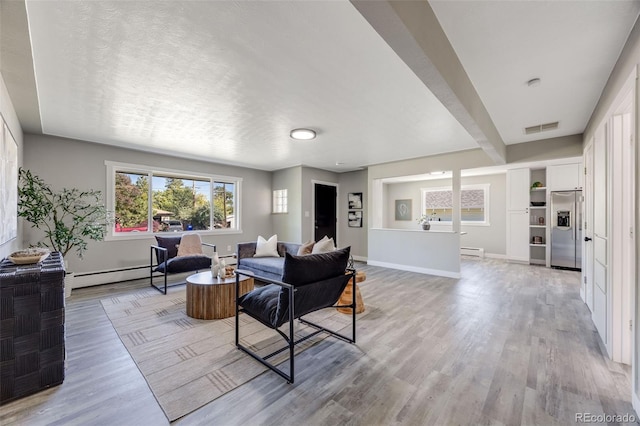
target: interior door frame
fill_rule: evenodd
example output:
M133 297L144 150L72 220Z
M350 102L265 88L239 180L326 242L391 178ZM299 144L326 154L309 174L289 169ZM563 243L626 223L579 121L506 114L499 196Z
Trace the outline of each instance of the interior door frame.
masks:
M583 240L582 275L581 295L585 303L591 312L593 312L593 268L594 264L593 217L593 150L594 144L592 138L585 147L583 160L584 174L584 185L583 192L585 199L583 206L583 218L584 222L583 229L583 234L585 238L592 238L588 242Z
M311 198L311 210L312 214L311 221L311 238L315 240L315 221L316 211L315 200L316 184L328 186L332 186L336 188L336 213L335 211L336 219L336 241L340 241L340 225L339 227L340 219L340 197L339 184L334 182L330 182L317 180L311 180L312 191Z

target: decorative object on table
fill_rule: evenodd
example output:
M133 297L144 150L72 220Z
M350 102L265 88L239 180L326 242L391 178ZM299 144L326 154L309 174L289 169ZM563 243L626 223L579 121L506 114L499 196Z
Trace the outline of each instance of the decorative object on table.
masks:
M218 274L218 278L220 279L224 279L226 274L226 262L224 259L220 259L219 263Z
M348 214L348 226L351 227L361 228L362 226L363 211L349 211Z
M47 258L50 254L50 250L46 248L40 248L36 247L15 252L8 256L9 260L13 263L17 265L33 264L38 263L42 261Z
M359 192L355 193L349 193L348 196L348 208L351 209L362 209L363 203L362 194L363 196L362 192Z
M412 199L402 199L400 200L395 200L395 221L411 221L412 203Z
M219 266L220 258L219 260L218 253L216 252L212 254L211 267L211 275L214 279L218 276Z
M421 226L423 230L430 230L430 216L426 214L424 214L419 218L417 220L418 222Z
M538 188L543 188L544 186L541 182L537 181L531 185L531 188L532 190Z

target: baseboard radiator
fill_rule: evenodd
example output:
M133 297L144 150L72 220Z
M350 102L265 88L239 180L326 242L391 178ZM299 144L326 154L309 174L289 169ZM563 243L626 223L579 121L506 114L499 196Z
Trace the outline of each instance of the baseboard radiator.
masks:
M466 247L461 247L461 255L474 256L483 258L485 257L484 248Z

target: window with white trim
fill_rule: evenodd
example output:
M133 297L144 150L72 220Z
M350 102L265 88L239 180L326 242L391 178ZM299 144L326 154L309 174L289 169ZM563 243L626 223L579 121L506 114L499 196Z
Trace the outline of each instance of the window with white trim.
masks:
M272 209L272 213L288 213L288 201L287 196L288 190L286 189L273 190Z
M477 185L462 185L460 195L461 223L465 224L486 225L490 225L489 210L489 198L490 184L479 184ZM452 223L453 209L453 192L451 188L422 188L422 211L429 216L433 222L448 223Z
M174 170L150 168L146 166L107 162L108 208L114 215L114 224L110 232L110 236L119 236L188 231L219 232L239 230L239 194L241 179L233 177L206 175Z

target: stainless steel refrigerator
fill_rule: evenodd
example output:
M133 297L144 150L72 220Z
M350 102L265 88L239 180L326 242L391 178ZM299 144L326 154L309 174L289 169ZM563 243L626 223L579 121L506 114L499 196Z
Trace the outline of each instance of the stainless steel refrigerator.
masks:
M554 267L580 270L582 257L582 206L583 202L582 191L572 191L555 191L551 192L551 266Z

